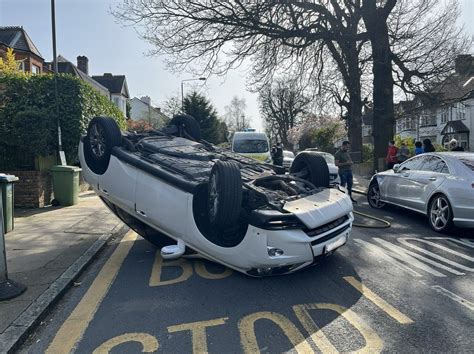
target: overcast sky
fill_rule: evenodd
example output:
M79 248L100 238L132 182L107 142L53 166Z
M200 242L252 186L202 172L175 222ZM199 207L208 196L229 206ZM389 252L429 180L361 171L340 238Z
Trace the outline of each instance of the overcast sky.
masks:
M149 57L145 55L151 47L139 38L132 27L123 27L115 22L109 11L120 0L56 0L57 52L75 64L77 55L86 55L89 59L89 75L97 75L106 72L126 75L131 97L149 95L157 106L168 97L180 95L180 81L191 77L184 73L180 75L167 72L161 57ZM49 61L52 59L50 0L0 0L0 26L23 26L45 59ZM247 115L252 117L253 126L260 130L262 126L260 120L257 102L257 95L246 90L245 69L229 72L226 78L210 78L203 87L200 81L185 83L185 91L197 87L208 96L220 115L224 115L224 108L230 101L234 95L245 98L247 103ZM462 21L470 34L474 35L474 0L461 0L462 10Z

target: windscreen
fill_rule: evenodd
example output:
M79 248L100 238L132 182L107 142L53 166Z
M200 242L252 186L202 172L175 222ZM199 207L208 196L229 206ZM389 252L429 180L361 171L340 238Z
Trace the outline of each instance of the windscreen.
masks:
M284 157L290 158L294 158L294 154L290 151L283 151Z
M322 154L327 163L334 164L335 162L333 155L329 154Z
M269 151L268 141L264 140L254 139L247 139L245 140L240 140L234 141L233 146L233 148L234 152L241 153L264 153Z

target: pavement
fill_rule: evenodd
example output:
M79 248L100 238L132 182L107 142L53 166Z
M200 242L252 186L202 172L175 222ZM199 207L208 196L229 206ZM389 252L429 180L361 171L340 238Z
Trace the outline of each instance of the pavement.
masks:
M26 210L19 209L15 210L15 229L5 235L8 277L27 286L27 290L20 296L10 300L0 302L0 353L8 352L26 337L29 331L45 314L48 309L71 285L79 285L74 282L80 273L106 244L111 237L124 234L128 229L118 218L111 213L94 193L89 191L81 194L77 205L69 207L50 207Z

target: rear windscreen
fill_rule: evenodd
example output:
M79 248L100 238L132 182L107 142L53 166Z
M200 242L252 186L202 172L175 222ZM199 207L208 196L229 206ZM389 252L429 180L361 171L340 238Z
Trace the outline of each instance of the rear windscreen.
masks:
M248 140L240 140L234 141L233 146L233 148L234 152L241 153L264 153L269 151L268 141L264 140L246 139Z
M471 170L474 171L474 157L462 157L457 159L464 164L467 167Z

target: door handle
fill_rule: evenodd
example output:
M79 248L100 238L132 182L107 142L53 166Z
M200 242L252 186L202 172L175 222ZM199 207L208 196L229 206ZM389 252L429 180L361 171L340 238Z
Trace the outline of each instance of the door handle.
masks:
M147 217L146 213L140 210L137 210L137 213L144 217Z
M402 173L402 177L409 177L409 174L408 173L404 173L403 175Z
M102 191L105 195L109 195L108 191L105 189L101 189Z
M432 181L436 181L437 178L435 177L430 177L429 180Z

